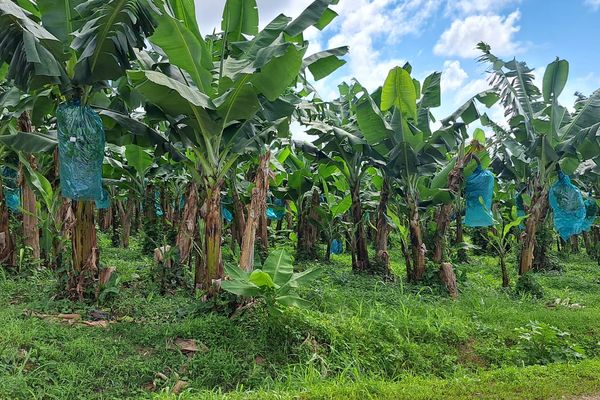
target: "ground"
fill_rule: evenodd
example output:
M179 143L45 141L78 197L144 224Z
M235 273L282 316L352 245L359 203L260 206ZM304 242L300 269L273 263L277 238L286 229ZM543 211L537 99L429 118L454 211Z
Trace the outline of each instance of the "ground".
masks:
M407 285L402 278L393 283L351 274L349 255L334 256L332 263L319 263L325 272L320 280L301 292L314 304L309 310L290 309L278 316L270 316L259 306L231 319L227 314L231 311L225 301L215 305L220 311L212 312L185 288L164 295L160 294L151 257L141 257L137 240L129 250L111 248L109 239L101 237L103 263L117 269L119 280L113 289L104 291L98 304L73 303L57 298L55 273L22 266L20 275L0 271L0 399L121 399L125 398L190 399L593 399L600 391L600 267L583 255L571 256L562 271L535 275L545 290L542 299L520 294L500 288L500 270L492 257L472 257L469 263L457 266L461 296L456 302L447 298L440 289ZM394 270L401 275L403 266L394 263ZM394 261L402 258L392 251ZM110 323L91 321L109 319Z

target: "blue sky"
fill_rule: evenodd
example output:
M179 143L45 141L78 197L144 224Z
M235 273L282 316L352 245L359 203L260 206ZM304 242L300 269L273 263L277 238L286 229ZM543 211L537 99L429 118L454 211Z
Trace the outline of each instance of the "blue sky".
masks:
M442 107L434 113L443 118L473 95L487 88L484 68L475 61L478 53L474 48L478 41L483 40L491 44L494 53L507 59L514 57L525 61L537 70L536 77L541 80L545 66L558 56L571 62L569 82L561 99L566 106L572 105L574 91L580 91L588 94L600 86L600 47L599 40L600 0L341 0L334 8L340 16L322 32L311 29L306 36L311 42L309 53L332 47L350 45L350 53L346 58L348 63L333 75L317 83L316 87L325 98L335 97L338 82L354 77L369 88L374 89L383 83L390 68L408 61L413 65L413 75L420 80L433 71L442 71ZM258 0L262 26L280 13L296 17L312 0ZM206 34L218 24L224 0L211 1L197 0L197 8L201 27ZM496 109L489 113L496 119L502 119L502 110Z

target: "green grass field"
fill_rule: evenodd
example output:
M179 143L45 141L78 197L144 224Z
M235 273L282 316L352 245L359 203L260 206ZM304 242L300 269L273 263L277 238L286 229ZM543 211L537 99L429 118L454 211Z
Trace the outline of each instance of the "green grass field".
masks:
M469 264L457 266L462 293L458 302L447 299L440 290L408 286L400 279L394 283L377 282L376 278L352 275L349 256L338 256L324 266L325 275L303 293L314 305L308 310L290 309L278 318L271 317L259 306L230 319L225 312L210 312L205 305L185 291L162 296L152 278L152 259L141 256L136 242L130 250L113 249L103 237L103 262L118 269L120 283L117 290L100 305L78 304L52 298L57 288L53 273L46 271L26 272L18 276L0 273L0 399L107 399L144 398L219 399L559 399L582 394L600 393L600 267L583 255L571 256L562 273L540 274L536 277L545 289L544 298L536 299L500 289L499 270L492 258L474 257ZM72 324L50 317L62 313L79 313L85 321L97 308L109 313L112 321L107 328ZM176 339L195 339L200 351L185 355L175 344ZM403 266L393 265L399 274Z

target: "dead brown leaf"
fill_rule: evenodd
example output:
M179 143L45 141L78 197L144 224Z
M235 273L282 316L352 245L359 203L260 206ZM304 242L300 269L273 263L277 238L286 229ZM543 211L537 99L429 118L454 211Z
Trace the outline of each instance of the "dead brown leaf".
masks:
M174 386L172 390L174 394L180 394L189 384L188 382L180 380L178 380Z
M58 314L56 317L63 320L76 321L82 320L81 319L81 315L79 314Z
M102 286L106 286L108 283L112 275L116 270L116 269L112 267L108 267L101 270L99 276L99 285Z
M198 342L194 339L184 339L178 338L175 340L175 344L183 353L194 353L199 351L204 352L208 352L209 350L207 346L201 342Z
M109 325L109 321L105 320L100 320L98 321L83 321L82 324L87 326L96 327L107 328Z
M144 390L152 392L156 390L156 383L155 385L154 380L143 385Z
M164 381L168 380L168 377L164 374L160 372L157 372L155 375L157 379L166 380Z

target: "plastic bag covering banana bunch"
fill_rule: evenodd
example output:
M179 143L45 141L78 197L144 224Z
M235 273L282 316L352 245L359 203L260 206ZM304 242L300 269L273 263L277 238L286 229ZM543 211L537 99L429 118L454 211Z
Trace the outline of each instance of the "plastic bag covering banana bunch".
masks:
M494 189L494 175L490 171L482 169L481 165L478 165L474 172L467 178L465 193L466 200L465 225L469 227L485 227L494 225L494 220L492 214L492 205Z
M95 201L98 208L106 208L108 204L108 197L102 187L102 166L104 157L105 137L102 121L98 114L88 106L83 105L77 100L59 105L57 112L58 142L60 169L60 183L62 195L73 200L86 200Z
M585 198L584 203L586 210L586 214L585 219L582 225L582 231L589 231L594 224L597 217L599 208L597 203L595 199L591 198Z
M4 196L7 207L14 213L19 212L21 205L20 197L21 194L20 189L17 184L17 173L14 169L4 166L2 169L2 178L4 184L3 191Z
M569 239L572 235L576 235L582 232L585 226L586 212L586 208L580 190L571 183L570 178L561 171L559 171L559 177L557 182L550 188L549 195L549 202L553 212L555 229L559 234L563 240Z

